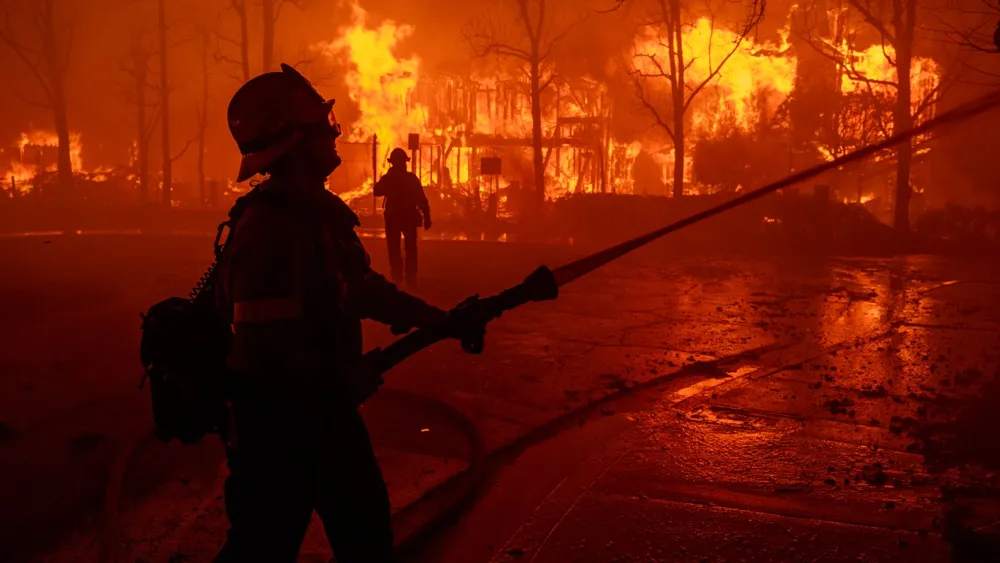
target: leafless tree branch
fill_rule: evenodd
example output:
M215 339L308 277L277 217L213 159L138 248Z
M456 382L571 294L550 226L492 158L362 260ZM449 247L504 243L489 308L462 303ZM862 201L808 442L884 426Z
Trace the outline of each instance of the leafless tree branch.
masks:
M672 142L675 142L675 137L673 129L663 118L660 113L656 108L647 98L641 83L636 77L636 85L637 95L640 102L650 113L653 117L656 123L668 136Z
M545 91L553 82L557 78L557 74L555 72L551 72L548 78L544 81L540 83L539 87L539 91Z
M19 28L14 16L9 1L2 4L3 10L2 14L3 20L0 29L0 42L4 43L18 58L22 60L36 79L46 98L52 103L52 94L50 81L52 77L47 75L44 70L45 66L42 60L44 45L36 48L31 46L26 40L19 38L15 30ZM35 32L41 36L44 27L38 27L37 19L41 16L36 12L36 22L32 23Z
M847 0L850 5L863 17L863 19L877 31L878 31L883 38L888 39L891 44L896 44L896 38L894 34L890 32L883 22L873 14L869 7L861 2L861 0Z
M274 13L272 20L275 24L279 20L281 11L285 5L291 5L301 10L305 8L306 2L303 0L277 0Z
M180 152L170 158L170 162L174 162L181 158L198 139L200 134L200 133L187 140L184 146Z
M216 63L220 62L229 63L236 65L242 64L241 62L234 59L226 55L221 54L217 53L212 56Z
M216 32L216 38L221 41L227 43L237 46L241 44L238 40L233 39L224 35L220 32Z
M704 80L693 89L683 104L683 108L686 113L695 97L704 89L704 87L708 84L717 76L724 66L740 47L746 36L745 32L739 36L732 48L714 69L711 69L711 63L709 63L710 73Z
M18 90L14 90L14 94L17 99L23 103L30 106L43 108L51 110L53 106L51 102L45 102L35 101L30 99Z
M802 41L806 43L817 53L835 63L848 78L855 82L870 84L878 84L897 88L899 83L888 80L871 78L856 68L854 60L826 41L821 39L817 40L813 38L809 30L804 31L800 31L796 34Z

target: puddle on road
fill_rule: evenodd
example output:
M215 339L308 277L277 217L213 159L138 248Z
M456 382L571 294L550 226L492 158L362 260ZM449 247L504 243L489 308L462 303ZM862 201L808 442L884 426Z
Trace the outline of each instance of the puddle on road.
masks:
M762 366L751 364L744 364L732 370L725 370L726 377L702 380L690 386L681 389L673 393L669 398L672 403L681 401L707 390L715 387L732 380L743 377L761 368Z

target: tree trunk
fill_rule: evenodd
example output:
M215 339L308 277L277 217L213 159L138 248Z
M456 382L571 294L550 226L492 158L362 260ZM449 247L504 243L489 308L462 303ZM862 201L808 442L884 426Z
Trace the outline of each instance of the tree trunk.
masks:
M674 79L672 84L673 118L674 167L673 174L673 197L680 197L684 196L684 163L685 155L684 108L686 93L684 69L685 65L683 46L683 32L680 19L680 0L670 0L671 18L669 32L674 39L670 43Z
M251 77L249 47L249 29L247 5L247 0L233 0L232 4L240 20L240 51L242 70L244 82L249 81Z
M532 119L532 140L534 179L536 194L537 219L541 222L543 213L545 197L545 168L543 158L543 146L541 107L540 62L537 45L532 50L532 58L530 66L531 113Z
M207 204L205 167L206 135L208 124L208 119L207 115L209 99L209 72L208 51L209 47L208 32L203 37L202 54L203 82L201 107L197 114L199 120L198 151L197 167L198 177L199 199L200 206L204 208Z
M909 210L911 195L910 177L912 157L912 145L910 141L906 141L897 145L896 153L897 157L896 184L895 227L898 232L906 232L910 231L909 218ZM912 119L909 113L910 109L909 100L909 88L905 87L906 93L904 98L904 88L901 83L899 90L899 97L894 117L894 131L903 131L912 127ZM897 68L901 73L904 69L909 70L909 64L904 66L901 62ZM903 58L901 54L897 53L898 57Z
M135 99L137 106L137 135L136 139L137 147L137 174L140 196L140 202L144 204L149 202L149 136L147 132L146 102L146 92L148 79L146 70L147 58L143 56L134 56L135 70Z
M276 20L274 10L274 0L262 0L263 22L262 53L262 72L269 72L271 69L273 57L275 33L275 26Z
M677 114L675 109L674 126L674 147L673 188L673 198L682 197L684 194L684 166L685 152L684 145L685 139L683 121L683 114Z
M42 12L44 19L41 23L43 36L43 55L48 68L50 99L58 142L57 153L57 173L60 195L64 197L70 196L73 191L73 174L71 152L71 143L67 112L64 81L65 73L59 48L56 40L55 17L52 3Z
M198 136L198 149L197 168L198 178L199 200L199 204L203 209L206 205L207 199L206 183L205 168L204 164L205 160L205 133L203 129Z
M893 133L897 134L911 128L913 124L911 98L911 85L910 78L912 62L912 54L915 25L916 0L893 0L896 37L896 65L898 88L896 104L893 119ZM895 227L898 232L905 233L910 231L909 212L911 196L910 178L912 157L912 141L906 141L897 145L896 151L897 163L896 182Z
M57 173L61 195L68 197L73 195L73 172L71 154L71 141L66 108L65 96L63 91L62 78L54 76L52 80L52 98L55 128L58 140L57 157Z
M160 57L160 103L161 125L162 161L162 204L169 208L171 204L172 160L169 127L169 107L168 56L166 11L165 0L158 0L158 17Z

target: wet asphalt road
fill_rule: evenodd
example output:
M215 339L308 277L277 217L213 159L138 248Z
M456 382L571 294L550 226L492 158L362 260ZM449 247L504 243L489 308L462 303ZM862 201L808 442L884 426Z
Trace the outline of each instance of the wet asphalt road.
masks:
M490 484L464 518L415 558L470 562L504 558L561 561L948 560L955 548L981 550L992 515L993 473L967 465L998 467L987 444L997 396L988 386L1000 363L1000 268L990 262L933 258L837 259L782 257L695 257L666 253L662 247L639 253L566 287L559 300L509 313L492 326L483 356L463 356L451 342L436 346L389 374L389 387L433 396L455 406L479 427L493 458ZM144 419L143 396L126 395L134 389L137 312L164 295L181 292L208 256L198 239L142 241L56 241L26 255L23 241L3 241L3 251L16 258L24 275L1 282L10 298L2 318L2 440L4 471L31 500L31 488L92 473L99 482L112 443ZM541 262L556 266L580 253L580 249L441 243L424 245L422 294L444 307L475 291L490 294L517 281ZM446 436L422 446L391 427L375 440L431 458L461 457L461 448ZM211 542L189 522L175 529L171 548L198 561ZM388 342L386 331L370 328L369 343ZM322 554L322 540L312 539L303 553ZM381 249L373 247L375 265L384 266ZM413 467L421 457L408 457L399 467Z
M913 258L903 260L830 262L818 269L802 263L787 264L768 281L762 263L736 263L721 261L699 265L676 263L670 266L683 281L685 272L716 268L715 276L687 278L689 292L671 295L677 304L697 303L706 333L721 325L729 337L715 349L733 351L731 356L687 367L581 417L577 425L523 451L500 467L470 512L412 560L423 561L1000 561L995 543L1000 505L996 499L1000 394L994 379L1000 367L1000 286L994 273L979 265ZM683 307L670 309L680 322L662 325L658 335L667 340L686 333ZM665 296L650 292L621 299L642 308ZM738 352L727 343L743 340L757 350ZM620 344L634 338L626 326ZM697 344L705 336L692 335L683 339Z

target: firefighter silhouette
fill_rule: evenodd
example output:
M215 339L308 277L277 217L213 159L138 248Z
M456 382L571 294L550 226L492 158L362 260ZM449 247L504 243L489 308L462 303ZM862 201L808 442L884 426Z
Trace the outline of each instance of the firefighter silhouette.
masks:
M416 175L406 169L406 164L410 159L402 148L394 148L389 155L390 169L374 186L374 194L378 197L384 197L384 210L385 230L392 281L397 283L403 280L405 271L405 280L408 287L415 288L417 280L418 230L421 224L425 230L431 228L431 217L429 204L420 181ZM405 263L400 247L401 236L405 242Z
M394 561L389 496L358 406L361 400L377 390L378 382L357 383L348 368L360 361L362 317L391 325L396 334L443 320L448 313L402 291L371 269L368 255L354 230L359 219L342 200L324 189L324 181L341 163L334 143L340 132L332 113L333 101L326 101L297 71L283 64L280 72L265 73L250 80L234 95L228 110L229 128L243 155L238 182L262 173L268 176L248 195L250 202L233 231L218 267L217 296L218 311L233 328L233 345L228 364L233 378L227 389L232 415L225 431L230 475L223 490L231 529L216 562L295 562L314 509L319 514L338 563Z

